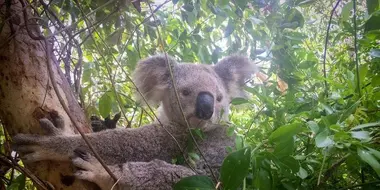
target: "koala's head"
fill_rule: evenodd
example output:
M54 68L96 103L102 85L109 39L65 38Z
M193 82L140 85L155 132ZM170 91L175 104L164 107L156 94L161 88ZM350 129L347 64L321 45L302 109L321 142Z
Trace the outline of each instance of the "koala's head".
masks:
M243 88L246 82L257 69L255 65L246 57L236 55L227 57L223 59L215 65L191 64L178 64L172 57L163 55L158 55L140 61L138 64L133 76L134 81L138 89L150 104L160 104L160 112L159 119L163 122L172 122L185 125L185 122L181 113L173 86L167 61L171 64L175 83L184 114L191 127L201 128L206 130L221 120L228 120L229 104L232 98L244 96Z

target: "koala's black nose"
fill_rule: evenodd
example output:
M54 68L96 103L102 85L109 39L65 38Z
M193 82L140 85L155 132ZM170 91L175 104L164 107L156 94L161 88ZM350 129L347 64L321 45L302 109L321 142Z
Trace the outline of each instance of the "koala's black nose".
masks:
M197 118L205 120L210 119L213 114L214 106L214 96L207 92L200 92L198 95L196 102L196 107L195 114Z

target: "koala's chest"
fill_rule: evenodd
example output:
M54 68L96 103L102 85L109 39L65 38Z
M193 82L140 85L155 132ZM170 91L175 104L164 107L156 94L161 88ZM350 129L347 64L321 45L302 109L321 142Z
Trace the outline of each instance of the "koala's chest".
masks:
M223 129L218 129L211 131L206 134L206 138L203 140L198 142L199 147L205 157L207 163L213 170L215 174L218 174L221 166L225 157L228 155L227 148L228 147L234 148L235 140L235 136L230 136L232 137L227 136L225 132L225 128L221 128ZM204 175L210 175L210 172L208 168L204 159L200 158L196 163L195 167L198 173ZM199 154L200 156L199 152L195 151Z

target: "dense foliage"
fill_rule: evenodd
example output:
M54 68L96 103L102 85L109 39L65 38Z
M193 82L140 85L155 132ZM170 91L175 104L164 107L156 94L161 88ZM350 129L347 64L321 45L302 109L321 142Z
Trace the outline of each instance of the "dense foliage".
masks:
M380 0L353 1L343 0L233 0L187 0L159 1L149 4L138 1L131 3L123 1L89 0L78 1L58 0L44 5L33 3L35 14L41 17L40 21L45 35L55 36L55 53L82 106L88 115L100 115L104 117L122 112L121 123L129 127L137 127L152 121L149 110L145 110L133 100L133 86L130 80L130 75L139 59L159 53L166 52L184 62L198 62L211 65L225 56L235 53L247 55L261 67L261 72L247 85L248 99L234 99L230 117L231 125L239 135L236 141L237 148L225 160L221 169L220 184L205 176L188 177L177 184L175 188L232 189L352 189L356 188L378 189L380 182L380 153L379 149L380 101ZM25 185L25 177L12 169L1 177L8 189L22 189ZM0 139L4 145L6 137L1 128ZM9 154L3 145L0 154ZM196 155L192 155L192 159L203 159Z

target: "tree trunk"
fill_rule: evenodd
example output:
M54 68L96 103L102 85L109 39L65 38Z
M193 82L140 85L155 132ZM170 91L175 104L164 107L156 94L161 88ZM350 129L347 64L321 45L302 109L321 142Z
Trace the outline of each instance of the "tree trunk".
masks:
M66 125L64 130L74 132L73 126L65 111L63 109L51 84L49 77L47 65L46 49L44 41L33 40L28 34L25 26L24 17L22 13L23 9L19 1L11 1L10 5L6 5L4 0L0 0L0 9L1 15L6 15L0 23L0 119L6 130L12 137L18 133L42 133L41 129L39 125L39 119L48 115L49 112L55 111L64 117ZM74 167L69 163L45 161L26 165L40 179L48 181L56 189L92 189L93 186L76 179L72 176ZM82 127L84 132L91 132L84 113L73 95L70 87L63 74L52 58L50 56L56 82L60 92L76 121ZM41 34L36 25L35 19L31 20L32 17L30 7L25 10L29 16L28 23L34 34Z

